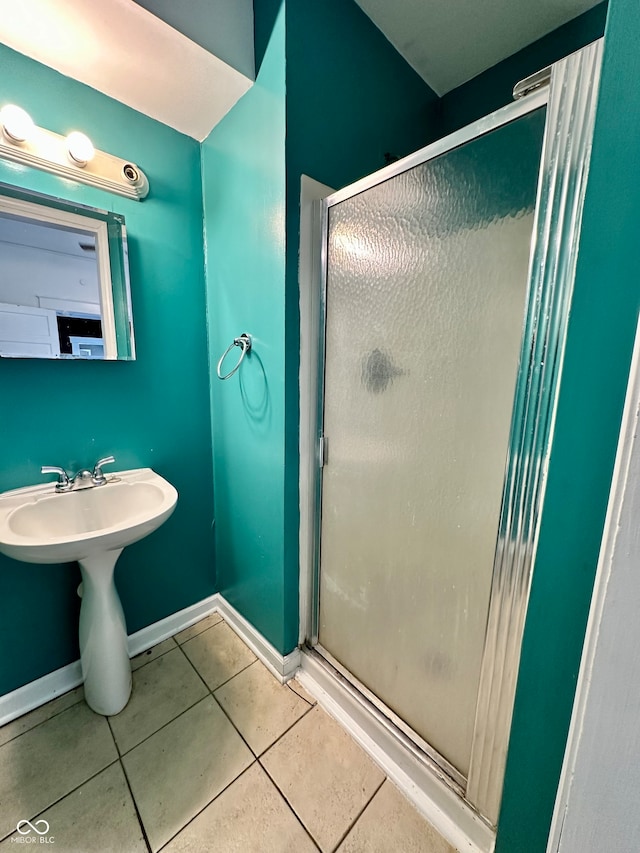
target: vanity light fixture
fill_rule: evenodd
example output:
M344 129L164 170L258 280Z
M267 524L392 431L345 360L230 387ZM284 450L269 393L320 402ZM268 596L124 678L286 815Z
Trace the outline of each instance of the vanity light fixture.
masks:
M66 137L68 154L74 164L83 167L93 159L95 155L95 149L89 137L79 131L74 131Z
M23 142L33 134L34 124L29 114L21 108L12 104L7 104L0 111L0 123L5 138L12 142Z
M17 105L7 104L0 109L0 158L48 171L60 177L83 183L136 200L145 198L149 190L149 183L144 173L136 164L95 149L89 137L78 131L73 131L66 137L35 125L27 112Z

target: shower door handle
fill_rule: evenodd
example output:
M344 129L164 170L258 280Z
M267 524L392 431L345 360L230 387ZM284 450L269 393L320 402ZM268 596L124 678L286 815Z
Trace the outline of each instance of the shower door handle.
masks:
M328 447L328 438L325 436L321 436L319 443L319 467L321 468L325 466L328 462L328 456L329 452Z

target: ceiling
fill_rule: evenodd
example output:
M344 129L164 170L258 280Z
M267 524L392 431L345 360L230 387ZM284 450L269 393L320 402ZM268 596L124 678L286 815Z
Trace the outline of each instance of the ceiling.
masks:
M0 243L7 243L12 245L49 251L64 255L70 255L84 260L88 259L95 268L95 234L57 226L53 224L39 224L33 221L3 213L0 217Z
M253 83L253 23L252 0L207 0L219 14L210 27L233 28L239 13L243 12L243 37L239 41L251 57L249 74L243 73L132 0L0 0L0 42L153 118L201 142ZM233 63L241 68L246 62Z
M599 0L484 0L361 0L355 0L406 60L439 96L443 95L592 7L598 4Z
M202 141L253 83L253 1L245 0L105 0L0 0L0 42L100 91L196 139ZM362 9L435 92L441 96L597 4L597 0L395 0L355 0Z

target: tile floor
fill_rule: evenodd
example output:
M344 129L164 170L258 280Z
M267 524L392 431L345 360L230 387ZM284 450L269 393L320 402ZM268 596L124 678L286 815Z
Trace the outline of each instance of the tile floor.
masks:
M133 692L129 704L118 716L107 718L94 714L84 703L81 687L0 728L0 853L47 842L52 853L232 853L330 853L454 853L452 849L412 807L372 761L296 682L281 686L217 613L133 659ZM23 824L17 833L18 821L29 820L36 830Z

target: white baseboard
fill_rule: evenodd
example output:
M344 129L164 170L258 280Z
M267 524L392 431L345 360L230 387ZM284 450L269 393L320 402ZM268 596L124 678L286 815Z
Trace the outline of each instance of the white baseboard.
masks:
M492 853L496 835L464 801L397 742L391 734L356 702L349 692L311 656L297 649L283 657L221 594L215 594L130 635L128 639L130 657L136 656L215 612L219 612L225 621L280 682L284 683L296 674L301 683L371 756L389 777L446 840L462 853ZM69 691L82 683L80 660L68 665L0 697L0 726Z
M320 663L312 655L302 652L297 678L303 686L319 703L364 749L441 835L460 853L492 853L495 843L495 833L462 798L416 757L380 722Z
M0 727L14 719L79 686L83 681L80 661L79 660L50 673L0 697Z
M217 593L200 601L138 631L128 637L129 658L131 658L143 652L196 623L219 609L220 597Z
M134 657L192 625L214 612L220 612L224 619L280 682L284 683L293 676L299 665L300 654L298 649L286 656L280 655L270 643L219 594L215 594L131 634L128 638L129 657ZM0 697L0 726L5 724L73 689L82 683L81 664L78 660Z
M217 610L235 632L280 682L284 683L293 677L300 665L300 651L297 647L294 651L285 656L281 655L235 608L226 601L223 596L219 595Z

